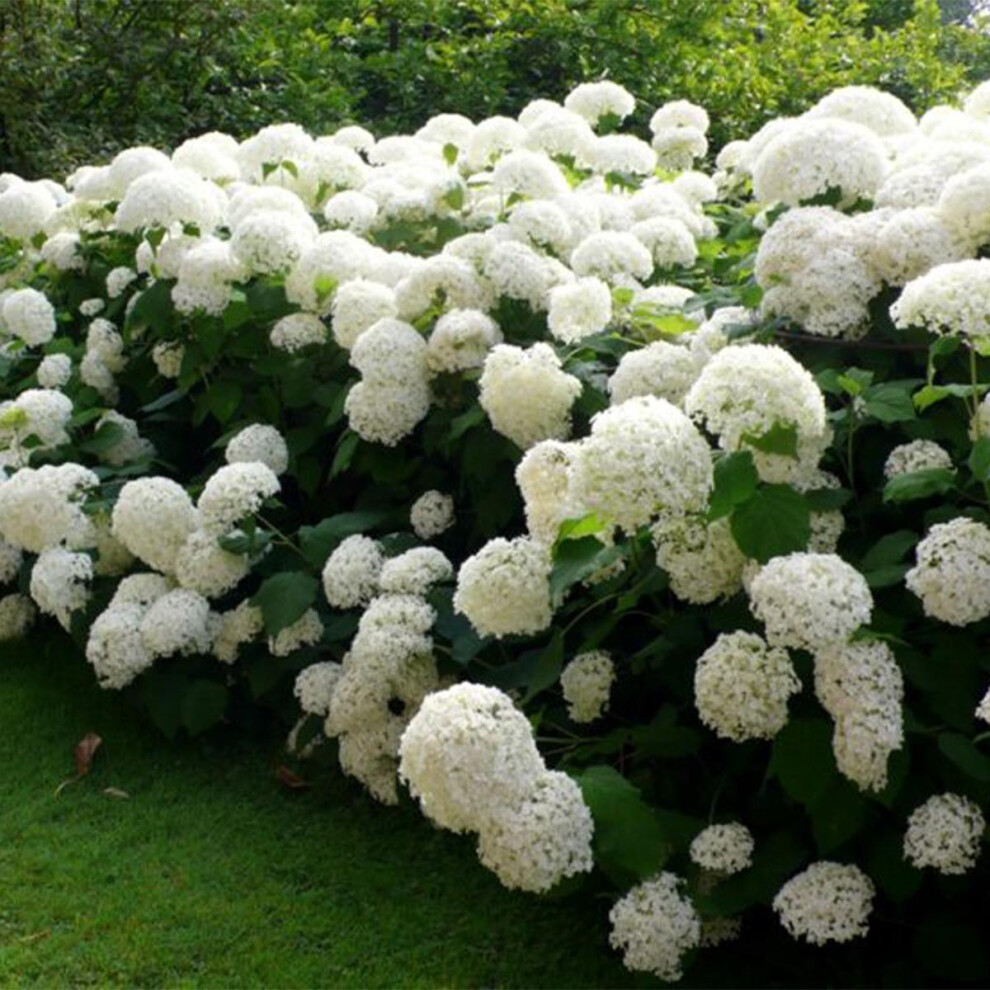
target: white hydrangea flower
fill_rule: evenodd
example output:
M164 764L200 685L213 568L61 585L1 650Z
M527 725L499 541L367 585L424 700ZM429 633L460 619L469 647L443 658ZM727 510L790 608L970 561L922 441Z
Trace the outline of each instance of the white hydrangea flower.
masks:
M484 274L498 295L526 302L533 311L546 309L549 292L556 280L551 261L539 252L518 240L498 240L484 261ZM565 278L570 279L570 273L564 268ZM484 307L476 304L476 308Z
M172 290L172 299L176 309L182 314L192 314L199 311L216 316L223 314L232 298L233 283L246 280L249 274L245 265L234 256L229 242L208 238L188 250L183 256L178 268L178 280Z
M529 449L516 467L515 478L523 499L528 531L533 538L549 546L556 540L560 525L566 518L579 517L582 513L570 497L570 483L569 474L575 445L549 440L538 443Z
M986 302L990 297L990 259L974 259L938 265L906 285L899 298L890 308L890 314L896 326L902 328L920 326L939 334L957 335L977 346L990 343L990 311Z
M926 615L957 626L979 621L990 615L990 527L971 519L961 517L932 527L916 548L916 564L905 576L906 587L921 600Z
M486 314L478 310L454 309L443 314L437 321L429 337L427 351L427 366L433 374L458 372L483 366L487 355L491 348L502 342L503 336L498 324Z
M297 675L294 686L294 695L299 700L301 708L305 713L325 717L329 711L332 694L343 673L343 668L340 663L329 661L314 664L305 668Z
M324 344L327 337L327 328L319 317L311 313L299 313L288 314L276 322L270 333L270 343L276 348L292 354L308 346Z
M701 922L691 900L679 890L685 881L671 873L664 872L634 887L612 907L608 917L611 923L610 944L623 952L623 963L630 971L647 971L668 982L674 982L682 977L682 956L699 945L701 930Z
M914 114L902 101L892 94L870 86L856 85L843 87L833 90L819 100L805 115L809 118L838 118L865 126L881 137L914 133L917 123Z
M149 566L166 574L174 572L176 557L189 536L197 527L197 514L190 498L181 485L162 477L150 477L128 482L122 487L112 513L112 533L132 553Z
M27 346L31 347L43 345L52 339L56 330L55 310L44 293L32 288L24 288L11 291L3 296L0 308L0 323L8 333L23 340Z
M572 252L570 262L574 273L580 277L593 276L611 284L627 278L642 280L649 278L655 268L651 251L632 232L605 230L588 235Z
M563 878L591 870L594 865L591 846L593 823L590 811L584 801L578 784L564 773L549 770L536 779L532 787L518 802L503 809L492 822L485 825L480 832L478 852L482 864L494 872L505 887L538 893L548 891Z
M574 343L586 337L603 331L611 319L612 309L611 291L607 285L598 278L580 278L574 283L557 286L549 291L548 328L554 337L566 343Z
M563 371L560 362L550 345L538 343L526 350L510 345L497 345L488 353L480 381L479 401L496 431L507 437L524 450L545 439L567 439L571 429L571 408L582 390L581 381Z
M640 240L651 253L657 269L666 269L674 267L690 267L697 259L697 246L690 230L683 221L674 217L659 216L637 222L631 229L631 233Z
M427 372L426 361L427 344L423 337L412 325L396 319L385 318L377 321L360 335L350 351L350 364L360 372L365 383L377 386L396 386L425 381Z
M574 502L629 533L660 515L674 515L702 511L706 505L712 482L712 463L708 444L685 414L665 400L650 396L639 396L598 414L593 418L591 435L576 447L570 482Z
M400 775L419 802L424 815L442 827L456 832L476 831L487 822L501 817L505 810L522 801L546 771L535 744L530 723L501 690L464 682L428 696L404 732L399 749Z
M17 181L0 193L0 235L21 242L29 241L42 230L46 222L56 210L58 204L48 189L42 183Z
M258 511L265 500L280 492L281 486L276 475L266 464L255 461L233 463L218 468L207 481L197 503L202 528L217 535L221 535L242 520Z
M355 534L344 539L331 554L325 563L322 574L323 589L329 603L335 608L346 609L367 605L380 590L379 579L385 560L380 546L375 540L361 534Z
M0 486L0 535L11 544L33 553L38 553L62 543L70 548L86 546L92 532L90 519L83 511L81 503L87 492L99 486L99 479L92 471L77 464L69 463L58 466L45 465L37 469L22 468Z
M56 389L25 389L12 401L0 403L0 445L8 448L11 463L26 464L31 450L20 446L23 441L33 436L40 442L35 449L51 449L69 441L67 429L73 410L72 400Z
M455 611L466 616L480 636L532 635L549 627L552 617L549 581L551 562L548 548L526 536L510 540L496 538L491 540L478 552L463 562L458 573L457 586L453 601Z
M277 476L283 474L288 468L289 457L287 445L281 434L275 427L265 424L251 424L241 430L228 441L225 450L225 459L230 464L246 462L259 462L265 465Z
M610 80L580 84L570 91L564 101L564 108L579 115L594 126L605 116L612 116L622 120L629 116L635 108L635 99L631 93L620 85Z
M364 234L372 228L379 210L378 204L373 198L355 190L344 190L333 195L324 203L323 216L330 228L342 228L357 234Z
M770 645L810 650L814 652L845 644L857 629L870 621L873 605L872 595L865 579L857 570L836 555L797 552L771 559L749 585L750 609L764 624Z
M105 309L106 305L105 301L99 297L94 297L82 301L79 305L79 313L84 317L90 318L96 316Z
M794 207L837 188L840 192L842 205L849 205L861 198L871 199L886 175L888 162L883 144L875 133L861 124L830 118L805 118L791 122L765 146L753 168L753 186L755 199L764 202L780 201Z
M657 165L662 169L679 172L693 168L695 160L705 156L708 151L708 142L704 133L697 128L690 126L661 127L655 132L651 143L657 157Z
M221 204L225 204L225 198L214 185L193 172L179 169L162 169L139 177L129 185L117 208L115 222L117 229L130 233L152 228L168 228L174 224L192 224L203 234L208 234L218 226L222 219Z
M657 154L650 144L631 134L610 134L599 138L588 148L584 150L584 161L598 174L620 173L630 175L647 176L653 173L657 164Z
M697 834L690 844L690 859L705 870L724 875L731 875L749 867L752 862L752 854L755 847L754 839L748 828L739 822L710 825Z
M687 100L676 100L665 103L656 110L650 120L650 131L655 134L661 130L676 127L692 127L699 131L703 134L707 132L709 125L709 116L704 108Z
M683 346L662 341L657 341L639 349L630 351L622 356L608 383L611 405L618 405L635 396L652 395L679 406L698 376L700 369L692 351Z
M34 622L37 614L35 606L27 596L17 593L11 593L0 598L0 642L22 638Z
M314 645L319 642L322 637L324 628L318 614L314 609L310 608L295 622L281 630L276 635L268 637L268 647L271 654L276 657L284 657L301 648Z
M286 272L298 262L317 236L317 229L314 221L309 217L276 210L257 210L247 215L234 227L230 243L230 248L233 258L253 274L262 274Z
M787 881L776 894L772 905L782 924L791 936L818 946L832 941L842 943L867 934L875 888L869 877L854 865L820 860Z
M553 160L544 152L522 149L517 149L504 154L496 163L492 171L492 186L506 197L514 193L534 199L549 199L568 194L569 188L567 180Z
M96 424L97 433L104 424L111 424L119 432L119 438L108 448L100 451L99 458L103 463L120 466L155 456L155 449L152 443L139 435L138 427L135 421L113 410L109 410L100 417Z
M452 564L445 554L433 547L417 547L385 561L380 572L378 583L383 593L425 596L434 584L449 580L453 577L454 572Z
M942 468L951 470L953 466L951 457L947 451L937 443L933 441L921 439L902 444L894 448L888 456L883 469L884 477L889 480L900 475L916 471Z
M801 685L786 650L769 645L755 633L738 631L721 634L712 646L699 658L695 673L695 702L701 721L721 737L740 742L756 738L772 739L788 721L788 697L800 691Z
M455 524L454 499L450 495L434 490L429 490L417 498L410 510L410 524L414 532L420 539L429 540L438 536Z
M43 388L54 389L60 389L66 385L71 378L72 368L72 361L68 354L59 354L46 355L40 363L36 373L39 385Z
M973 253L973 245L985 245L990 237L990 222L987 218L987 212L990 208L990 164L982 162L948 177L939 191L936 205L932 212L952 230L959 242L955 252L956 257L941 257L940 261L954 261ZM918 270L917 275L924 273Z
M216 629L208 601L203 596L192 590L182 588L169 591L155 600L147 609L140 621L139 629L141 640L149 654L155 658L176 655L206 654L210 652Z
M178 342L170 341L156 343L152 349L152 359L159 374L165 378L174 379L179 377L185 353L184 345Z
M705 604L734 595L742 588L742 574L747 560L734 541L727 517L708 524L700 517L675 517L661 517L651 530L657 563L669 574L672 591L680 600L695 604Z
M491 291L472 264L465 260L450 254L440 254L421 261L413 267L395 284L395 298L401 320L416 320L435 307L446 310L459 309L472 309L487 310L492 302ZM526 250L524 245L516 244L515 248Z
M350 427L361 439L371 443L379 443L389 447L394 446L410 434L429 412L431 398L428 384L424 381L413 380L400 385L380 385L362 381L352 387L346 398L344 409Z
M761 480L772 482L794 481L815 468L830 439L823 396L811 374L783 349L772 345L753 344L725 347L710 359L686 396L684 406L689 415L702 421L709 431L717 435L722 450L733 451L746 447L746 436L762 436L778 425L793 426L797 432L797 459L756 450L752 451Z
M935 794L913 811L909 818L904 838L904 857L918 869L930 867L945 875L960 875L974 869L980 851L980 845L986 826L986 820L979 806L967 797L952 793Z
M146 610L144 606L132 603L112 604L98 616L90 628L86 649L86 659L94 669L99 685L105 689L119 690L131 683L135 678L153 665L155 658L143 641L140 629Z
M250 604L250 600L246 599L240 603L233 609L221 614L219 621L213 646L213 653L219 661L228 665L236 662L241 646L256 638L262 632L264 625L261 609Z
M881 791L886 785L889 754L902 747L904 739L902 710L903 678L890 647L883 641L850 644L820 651L815 657L815 690L820 701L835 721L833 749L839 771L863 790Z
M30 595L42 613L54 616L65 630L69 631L72 613L85 608L90 596L89 584L93 577L93 563L90 557L83 553L69 551L60 546L44 550L38 557L31 571L30 586Z
M883 224L877 232L869 258L890 285L903 285L923 275L937 265L962 260L972 253L967 242L946 223L936 210L930 207L918 207L911 209L901 210ZM990 212L990 198L986 209Z
M337 344L346 349L352 348L361 335L380 320L393 319L399 315L395 291L386 285L365 279L353 279L340 285L334 294L331 306L333 334Z
M174 574L180 586L193 590L207 598L218 598L235 587L248 573L250 564L247 556L230 552L219 546L216 533L196 529L189 536L177 553L174 564Z
M616 678L615 665L608 653L600 649L578 654L563 669L560 676L560 682L564 698L568 705L568 715L572 721L579 723L591 722L600 717L607 710L612 683Z
M119 605L138 605L144 610L173 588L174 584L171 579L161 574L147 572L130 575L121 580L108 606L110 609Z
M115 577L126 573L135 562L135 558L112 533L109 513L101 512L91 517L92 526L87 543L91 544L90 550L95 554L94 571L97 576L108 576Z
M85 271L86 261L80 251L80 238L77 233L65 231L50 236L41 247L40 255L42 259L59 271Z
M17 546L0 537L0 584L9 584L18 576L23 561L23 551Z

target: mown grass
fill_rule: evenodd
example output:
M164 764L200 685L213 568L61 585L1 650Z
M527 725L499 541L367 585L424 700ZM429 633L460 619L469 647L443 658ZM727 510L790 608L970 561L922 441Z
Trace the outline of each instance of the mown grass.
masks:
M357 786L336 773L321 773L309 792L287 792L274 778L278 744L224 738L168 743L114 694L101 692L78 656L0 657L0 984L156 986L535 987L623 986L636 984L606 945L608 900L581 898L554 901L508 892L477 863L471 840L436 830L411 807L387 810L369 800ZM58 784L72 773L74 745L90 730L104 738L90 775L55 794ZM111 797L106 788L123 789L130 798Z

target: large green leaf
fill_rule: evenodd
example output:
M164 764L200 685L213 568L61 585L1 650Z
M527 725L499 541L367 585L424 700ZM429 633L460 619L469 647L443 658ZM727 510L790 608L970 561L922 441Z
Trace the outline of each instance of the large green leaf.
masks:
M183 695L182 704L182 723L191 735L196 735L217 724L223 716L226 709L228 692L223 685L211 680L198 679L189 683Z
M312 575L298 571L281 572L266 579L251 600L252 604L261 609L266 633L270 636L275 636L282 630L297 621L315 601L320 584Z
M733 512L730 522L731 531L737 545L746 556L764 564L773 557L806 549L811 532L810 510L804 497L788 485L764 485L748 500Z
M709 520L714 520L728 515L739 505L747 501L756 492L759 480L751 452L747 451L737 451L719 457L714 464L714 480L709 505Z
M299 531L300 547L309 562L315 567L322 567L332 551L342 540L349 536L369 532L380 527L393 518L393 514L385 510L360 510L335 515L323 520L314 526L302 526Z
M774 738L770 769L790 797L804 805L812 805L823 796L838 776L831 748L832 726L826 720L819 718L797 718L791 720Z

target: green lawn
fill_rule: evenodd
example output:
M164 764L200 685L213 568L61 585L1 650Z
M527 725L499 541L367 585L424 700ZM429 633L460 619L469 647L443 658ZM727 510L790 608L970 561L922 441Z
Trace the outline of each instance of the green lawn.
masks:
M168 743L112 693L100 692L81 659L6 656L0 662L0 984L171 986L543 986L616 986L637 984L606 946L608 900L581 898L549 901L507 891L476 862L471 839L437 831L412 808L386 809L367 799L359 787L336 773L319 773L316 787L305 793L286 792L273 778L278 746L220 739ZM72 747L89 730L104 737L91 775L54 796L57 785L72 771ZM104 794L108 786L128 792L127 800Z

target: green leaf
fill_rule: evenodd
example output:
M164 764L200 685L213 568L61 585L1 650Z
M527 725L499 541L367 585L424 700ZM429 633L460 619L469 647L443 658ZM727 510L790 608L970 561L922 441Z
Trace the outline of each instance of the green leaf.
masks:
M168 330L174 309L172 302L171 292L175 282L170 280L161 279L140 293L126 320L127 330L139 326L148 326L157 334L163 334Z
M917 891L924 877L921 871L908 864L903 855L903 835L898 832L886 832L876 843L867 858L865 865L866 870L872 879L876 881L886 896L896 903L901 903Z
M883 423L893 423L909 421L917 418L910 390L914 383L903 385L892 381L867 388L864 397L865 407L868 414Z
M812 828L819 854L823 856L828 855L862 831L868 817L870 804L847 779L834 775L829 785L816 799L806 806L812 821Z
M747 433L742 436L741 441L762 452L797 459L797 430L796 425L792 424L777 423L762 435Z
M872 383L874 377L873 372L853 367L836 376L836 383L848 396L855 397L861 395Z
M638 753L657 759L678 759L693 755L700 750L703 740L702 734L695 729L677 724L677 709L672 705L666 704L660 710L656 717L647 725L632 729L632 738Z
M968 466L975 479L981 483L990 482L990 437L980 437L974 444L968 459Z
M793 799L806 806L814 805L826 792L838 776L831 746L832 726L822 718L799 718L790 720L774 739L769 772L776 776L785 792Z
M813 512L827 512L840 510L852 499L852 493L849 489L839 488L820 488L804 492L803 494L809 508Z
M218 723L224 715L227 704L228 691L223 685L211 680L197 679L189 684L184 694L182 702L182 723L190 734L195 736Z
M623 553L622 548L617 546L607 547L594 537L588 536L575 539L570 539L557 545L554 552L554 564L550 579L551 596L559 601L570 587L619 559Z
M594 822L594 850L596 863L618 884L625 886L630 879L645 879L662 868L670 853L670 845L654 809L645 803L636 787L610 766L596 765L586 769L577 779L585 801L591 811Z
M740 550L747 556L763 564L775 556L803 550L807 547L811 531L809 506L803 496L787 485L764 485L747 501L737 508L732 515L730 525L733 537Z
M590 513L582 517L565 520L560 524L556 540L558 544L567 540L579 539L583 537L596 535L606 528L607 524L595 513Z
M226 379L220 379L213 382L209 387L206 394L208 407L215 418L221 426L225 426L235 415L241 403L243 396L243 389L239 383Z
M713 521L728 515L737 507L753 496L757 489L759 481L752 454L748 451L738 451L717 457L714 466L714 482L709 504L708 519Z
M968 385L957 384L953 385L926 385L913 395L913 402L918 412L922 412L930 406L948 397L965 398L975 395L980 397L990 388L990 384Z
M316 601L319 583L312 575L298 571L291 571L277 574L266 579L251 600L251 604L261 609L266 633L270 636L274 636L301 618L306 611Z
M263 552L270 545L271 535L267 530L256 529L252 532L245 532L239 528L219 537L217 542L220 547L230 553L241 555L248 555L255 556Z
M463 186L457 185L450 188L443 196L443 201L454 210L459 210L463 207L465 199Z
M919 538L917 534L908 530L900 530L881 537L865 554L859 564L859 570L865 573L889 565L901 562L905 556L917 543Z
M553 686L558 681L563 664L564 652L564 643L563 632L558 629L554 633L550 641L544 649L538 651L530 669L526 683L527 689L521 703L524 707L541 691Z
M883 501L899 503L927 498L953 490L956 484L956 474L953 470L944 468L929 468L898 475L887 481L883 491Z
M938 737L939 748L943 755L965 773L974 779L984 782L990 781L990 759L981 753L973 742L961 733L943 732Z
M315 526L302 526L299 531L300 548L308 561L315 567L322 568L334 548L344 539L349 536L370 531L379 528L393 518L392 513L385 510L362 510L338 514L323 520Z
M458 157L459 151L458 147L452 143L448 143L443 146L443 158L447 165L453 165L456 161Z
M112 421L105 421L96 431L91 439L79 444L79 449L87 453L98 454L104 453L110 450L124 439L125 434L122 426Z
M330 479L347 470L359 446L360 439L356 433L349 431L344 433L337 447L329 472Z
M458 438L471 428L482 423L485 419L485 415L484 411L480 405L476 404L465 412L453 419L447 432L447 437L448 441L452 441Z

